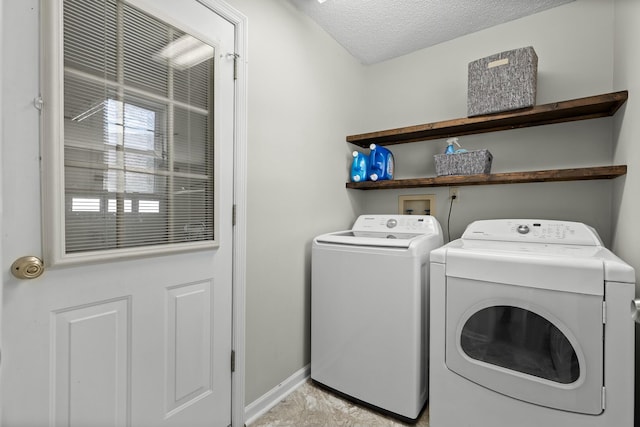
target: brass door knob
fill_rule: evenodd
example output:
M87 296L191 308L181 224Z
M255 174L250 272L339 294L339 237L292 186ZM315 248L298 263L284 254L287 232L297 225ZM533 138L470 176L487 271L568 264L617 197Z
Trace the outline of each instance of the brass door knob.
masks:
M11 271L14 276L20 279L33 279L41 276L44 271L44 265L43 261L39 258L34 256L26 256L16 259L11 267Z

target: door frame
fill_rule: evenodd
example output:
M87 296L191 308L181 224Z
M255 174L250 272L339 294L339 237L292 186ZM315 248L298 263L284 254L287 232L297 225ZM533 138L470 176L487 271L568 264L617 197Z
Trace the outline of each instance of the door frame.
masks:
M235 89L234 158L234 177L233 190L234 212L232 272L232 347L235 357L235 370L232 374L231 418L233 427L244 427L245 419L245 311L246 289L246 233L247 199L246 179L247 175L247 110L248 106L247 87L248 42L247 31L248 21L246 16L222 0L197 0L233 24L235 28L236 80Z
M231 393L231 414L232 426L243 426L245 413L244 409L245 371L245 300L246 278L246 217L247 121L247 17L222 0L195 0L235 25L235 48L236 62L234 144L233 200L235 216L233 231L232 279L232 349L235 354L235 370L232 374ZM0 160L4 152L4 103L3 92L5 63L1 60L4 56L4 33L0 30L0 115ZM0 303L2 305L2 290L4 286L4 274L8 274L9 268L5 264L0 245L0 261L4 271L0 291ZM0 174L0 232L3 224L3 203L2 178ZM3 3L0 3L0 23L4 14ZM0 306L0 334L2 330L1 315L2 311ZM3 410L0 403L0 416ZM33 94L35 99L39 94Z
M3 25L0 25L0 165L2 165L4 149L4 98L3 94L4 82L4 33L1 29ZM4 182L2 173L0 173L0 236L3 236L3 214L4 210L3 195L3 188ZM2 318L3 307L4 301L3 297L4 281L4 274L0 279L0 343L1 341L3 323ZM3 254L3 245L0 243L0 265L5 266ZM4 11L4 3L0 3L0 23L3 23ZM2 418L2 387L0 387L0 421ZM2 350L0 347L0 381L2 378Z
M247 109L248 105L247 88L248 41L247 32L248 20L246 16L223 0L196 0L233 24L235 28L235 62L236 69L235 92L234 155L233 199L234 219L233 235L232 274L232 350L235 356L235 370L232 374L231 397L231 419L233 427L243 427L245 420L245 323L246 267L246 232L247 192L246 188L247 166Z

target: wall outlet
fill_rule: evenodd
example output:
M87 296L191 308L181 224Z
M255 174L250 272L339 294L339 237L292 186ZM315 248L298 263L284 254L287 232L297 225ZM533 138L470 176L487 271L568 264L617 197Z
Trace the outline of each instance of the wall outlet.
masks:
M454 199L459 200L460 197L459 192L459 188L457 187L450 187L449 190L450 199Z

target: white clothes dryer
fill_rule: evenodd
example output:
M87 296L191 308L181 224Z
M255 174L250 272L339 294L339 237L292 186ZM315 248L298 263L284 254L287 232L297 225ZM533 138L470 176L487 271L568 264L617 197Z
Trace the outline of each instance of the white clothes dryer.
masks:
M312 245L311 312L311 379L347 397L403 419L416 420L426 402L428 391L428 309L429 252L443 244L441 225L434 217L415 215L361 215L350 230L326 234L315 238Z
M429 398L430 426L435 427L528 427L551 426L574 427L631 427L633 423L634 379L634 322L631 309L635 294L635 271L604 247L595 230L581 223L543 220L488 220L471 223L461 238L433 251L431 257L430 394Z

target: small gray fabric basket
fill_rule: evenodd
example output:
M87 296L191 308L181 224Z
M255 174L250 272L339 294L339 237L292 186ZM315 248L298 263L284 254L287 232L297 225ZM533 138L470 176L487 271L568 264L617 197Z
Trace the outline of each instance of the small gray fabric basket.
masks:
M480 149L461 153L447 154L440 154L434 155L436 171L437 176L454 175L463 175L486 174L490 174L493 155L486 149Z

